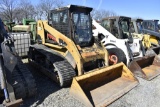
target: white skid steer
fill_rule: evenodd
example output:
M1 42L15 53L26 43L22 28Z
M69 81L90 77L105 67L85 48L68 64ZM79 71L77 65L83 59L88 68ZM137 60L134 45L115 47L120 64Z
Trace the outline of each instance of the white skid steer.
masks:
M92 20L92 24L94 27L93 31L95 37L99 38L105 47L109 52L109 58L111 58L112 63L110 64L115 64L119 62L124 62L135 75L143 78L147 80L150 80L154 78L160 74L160 68L159 59L157 55L151 55L145 56L145 51L141 40L137 38L138 39L135 38L133 39L130 32L130 20L132 20L128 17L119 16L119 17L106 18L105 21L102 21L102 25L105 27L103 27L98 23L94 20ZM112 60L113 58L113 62Z

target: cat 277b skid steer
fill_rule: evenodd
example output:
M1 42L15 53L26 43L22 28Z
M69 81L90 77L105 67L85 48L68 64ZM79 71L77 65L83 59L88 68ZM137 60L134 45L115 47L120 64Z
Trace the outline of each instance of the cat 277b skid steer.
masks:
M43 21L39 20L37 24L37 31L38 35L37 44L31 45L29 51L29 63L34 66L40 69L40 71L47 75L61 86L66 86L71 84L70 94L81 101L89 107L92 106L104 106L109 104L133 88L138 84L138 81L125 65L121 63L108 67L108 53L106 49L100 44L94 38L92 34L92 21L90 15L92 8L73 5L69 5L69 6L53 10L50 11L48 17L48 21Z

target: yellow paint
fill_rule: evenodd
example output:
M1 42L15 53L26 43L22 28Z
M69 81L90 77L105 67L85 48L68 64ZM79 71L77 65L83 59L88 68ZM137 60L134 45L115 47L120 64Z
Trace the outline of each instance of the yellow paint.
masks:
M100 49L99 48L98 46L94 44L94 45L90 47L86 47L82 48L80 46L76 46L74 42L70 39L55 29L53 27L49 26L47 21L43 21L39 20L37 26L37 32L39 36L40 36L42 40L42 44L43 44L53 49L57 52L64 56L65 54L66 56L66 52L69 51L74 59L76 63L78 71L78 75L82 75L84 74L83 65L86 62L93 60L100 59L104 59L105 61L106 66L108 66L108 53L106 49L104 47ZM49 32L50 34L54 36L57 42L58 42L58 44L60 39L64 41L67 44L64 46L51 44L52 43L47 43L45 42L46 34L45 36L45 31ZM81 50L83 52L78 52ZM85 56L86 54L87 56L87 57ZM94 56L93 54L94 52Z

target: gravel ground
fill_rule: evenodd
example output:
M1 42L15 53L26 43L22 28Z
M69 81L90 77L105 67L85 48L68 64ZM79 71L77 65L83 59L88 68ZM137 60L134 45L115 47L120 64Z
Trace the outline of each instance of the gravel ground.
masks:
M25 99L23 105L20 106L23 107L85 107L82 103L78 101L71 96L69 94L69 88L62 88L58 87L56 83L55 83L51 80L45 76L41 73L38 73L35 69L31 67L26 63L26 64L32 72L36 80L38 91L37 95L31 98ZM111 104L107 107L159 107L160 103L160 76L159 76L151 81L147 81L140 78L138 78L138 79L140 83L137 87L133 89L129 92ZM26 60L22 60L25 62L26 62Z

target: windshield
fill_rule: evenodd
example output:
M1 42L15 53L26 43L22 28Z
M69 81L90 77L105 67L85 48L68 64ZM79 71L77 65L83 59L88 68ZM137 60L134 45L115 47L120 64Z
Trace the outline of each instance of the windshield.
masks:
M89 14L85 13L78 12L74 12L72 18L73 16L73 26L75 31L74 40L78 45L83 46L89 45L90 42L92 37L91 24L90 18Z
M121 21L121 27L123 32L129 32L128 25L127 21Z
M141 22L137 22L138 33L142 33L142 26Z
M133 22L131 22L130 25L130 29L131 33L135 33L135 30Z
M158 21L155 21L155 29L158 33L159 32L159 28L160 30L158 23Z
M124 39L129 37L129 22L125 20L121 20L123 21L120 21L120 26L122 38Z
M103 20L101 24L106 30L110 31L110 21L108 20Z

